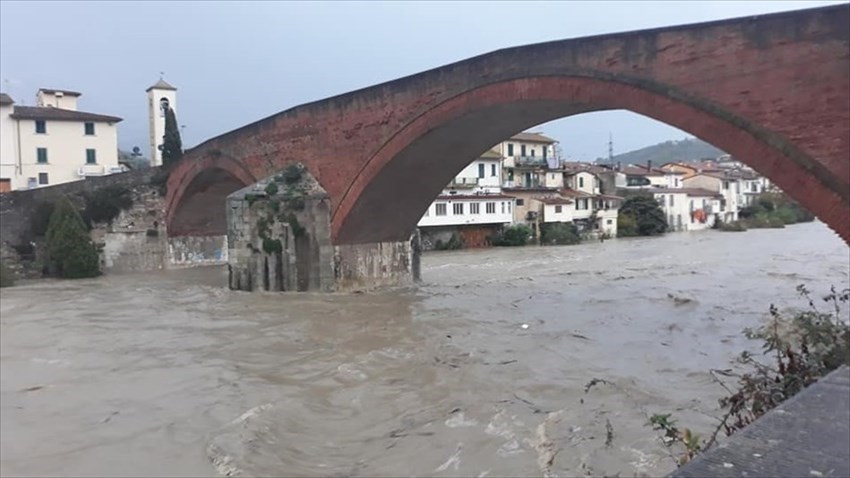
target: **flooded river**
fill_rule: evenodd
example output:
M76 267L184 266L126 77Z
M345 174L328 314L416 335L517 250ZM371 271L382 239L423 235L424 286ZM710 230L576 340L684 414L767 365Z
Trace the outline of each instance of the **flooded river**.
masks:
M576 246L509 248L425 254L422 286L373 294L317 295L251 294L226 290L223 268L207 268L73 281L40 282L3 290L0 308L0 400L2 404L0 466L3 475L200 476L491 476L662 475L675 467L647 423L647 414L670 412L703 434L712 431L720 389L706 372L712 367L728 367L735 354L753 345L741 337L740 329L760 323L772 301L780 306L802 306L793 289L802 282L817 293L850 283L847 246L821 223L811 223L778 230L756 230L743 233L680 233L654 239L613 240ZM593 377L614 383L583 390Z

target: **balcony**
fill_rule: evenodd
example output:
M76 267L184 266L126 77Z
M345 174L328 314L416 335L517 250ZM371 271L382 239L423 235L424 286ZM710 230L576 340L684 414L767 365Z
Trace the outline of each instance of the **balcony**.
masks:
M449 183L448 188L467 189L475 187L479 185L480 178L476 177L456 177Z
M546 159L541 156L513 156L515 167L525 166L530 167L547 167L548 164Z

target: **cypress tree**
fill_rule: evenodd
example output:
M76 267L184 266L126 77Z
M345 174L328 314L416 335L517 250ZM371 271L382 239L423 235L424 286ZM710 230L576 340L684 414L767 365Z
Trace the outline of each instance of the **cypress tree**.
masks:
M81 278L100 276L99 257L97 249L91 239L87 228L79 213L67 197L63 197L57 202L50 219L46 233L47 248L50 262L60 277L69 278Z
M165 129L163 137L162 151L163 165L171 164L180 160L183 154L182 145L179 129L177 124L176 115L173 109L169 107L166 112L165 121Z

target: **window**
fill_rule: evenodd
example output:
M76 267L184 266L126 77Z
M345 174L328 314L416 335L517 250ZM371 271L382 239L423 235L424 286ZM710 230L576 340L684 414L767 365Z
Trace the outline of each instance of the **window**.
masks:
M471 203L470 206L470 214L479 214L480 212L480 207L479 203Z
M453 214L456 215L463 215L464 213L464 204L462 203L454 203L453 206Z
M535 157L536 155L536 153L534 149L531 149L531 157Z
M41 185L47 185L49 184L48 177L48 173L39 173L38 176L38 184Z
M164 97L160 99L160 115L161 117L165 117L167 110L170 109L170 104L168 99Z
M740 182L735 182L735 190L736 194L740 194Z
M486 213L489 214L495 214L496 211L495 202L487 202L486 205Z
M669 206L672 207L674 206L674 195L670 194L672 195L669 195Z
M512 205L512 203L511 202L507 202L507 209L508 213L511 213Z
M491 164L491 177L493 177L497 176L497 169L496 164Z
M95 133L95 124L92 122L86 122L85 124L84 122L85 135L94 135Z
M519 197L516 201L517 206L523 206L524 204L524 199L520 198Z
M611 219L607 219L607 223L608 225L612 225L613 224L613 220Z
M484 178L485 176L485 166L483 163L479 163L478 166L478 177L480 178Z
M447 208L446 203L439 203L435 204L435 215L438 216L445 216L447 213Z
M576 209L579 210L587 210L588 208L588 199L584 198L585 199L578 199L576 203Z
M758 187L757 183L753 182L752 184L751 182L751 191L754 192L758 192Z
M526 145L521 145L521 156L526 156L527 151L526 149Z
M37 163L44 164L48 162L47 149L48 148L37 148Z
M504 214L505 214L506 210L505 202L501 202L501 213Z
M507 156L513 156L514 154L514 145L510 143L507 146Z
M96 150L94 149L86 149L86 164L96 164Z
M723 184L723 188L724 190L728 190L729 188L729 183L728 181L724 181Z
M547 160L547 155L548 147L543 147L542 152L544 161L546 158Z
M555 209L555 213L562 213L562 206L560 205L556 205L554 209Z
M584 186L584 179L583 177L579 177L578 180L579 184L579 188L583 188Z
M36 120L35 123L35 132L38 134L46 134L46 121L44 120Z

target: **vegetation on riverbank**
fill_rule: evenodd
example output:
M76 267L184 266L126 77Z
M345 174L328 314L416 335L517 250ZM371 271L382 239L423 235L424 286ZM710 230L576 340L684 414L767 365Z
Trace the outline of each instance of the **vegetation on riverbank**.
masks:
M528 226L521 224L505 227L501 232L494 236L490 240L491 244L495 246L505 246L509 247L516 246L525 246L533 236L533 231Z
M61 278L82 278L95 277L101 274L97 247L92 241L85 223L80 214L68 198L64 197L56 203L46 231L46 243L49 260L49 270Z
M725 231L743 231L756 228L783 228L787 225L813 221L816 217L804 208L800 204L783 193L767 192L759 195L751 206L743 207L739 213L739 220L731 223L716 223L716 228Z
M668 225L664 212L652 195L641 194L629 197L624 201L618 212L618 223L617 227L618 237L649 236L655 236L663 234L667 231Z
M577 227L572 223L545 223L540 226L541 234L541 245L572 245L579 244L582 240Z
M6 265L4 261L0 261L0 287L9 287L15 285L15 277L13 271Z
M762 341L762 358L744 350L735 360L743 372L736 372L731 369L710 371L713 379L729 393L718 401L723 415L714 431L705 439L688 428L679 427L670 413L651 415L648 425L661 432L661 438L679 467L714 446L721 431L730 436L841 365L850 365L850 326L840 312L850 299L850 288L838 292L834 287L823 299L829 310L820 310L806 287L800 284L796 291L807 301L808 309L782 312L772 304L769 309L770 321L761 327L754 329L747 328L743 332L747 338ZM737 383L730 386L721 377L734 379Z

